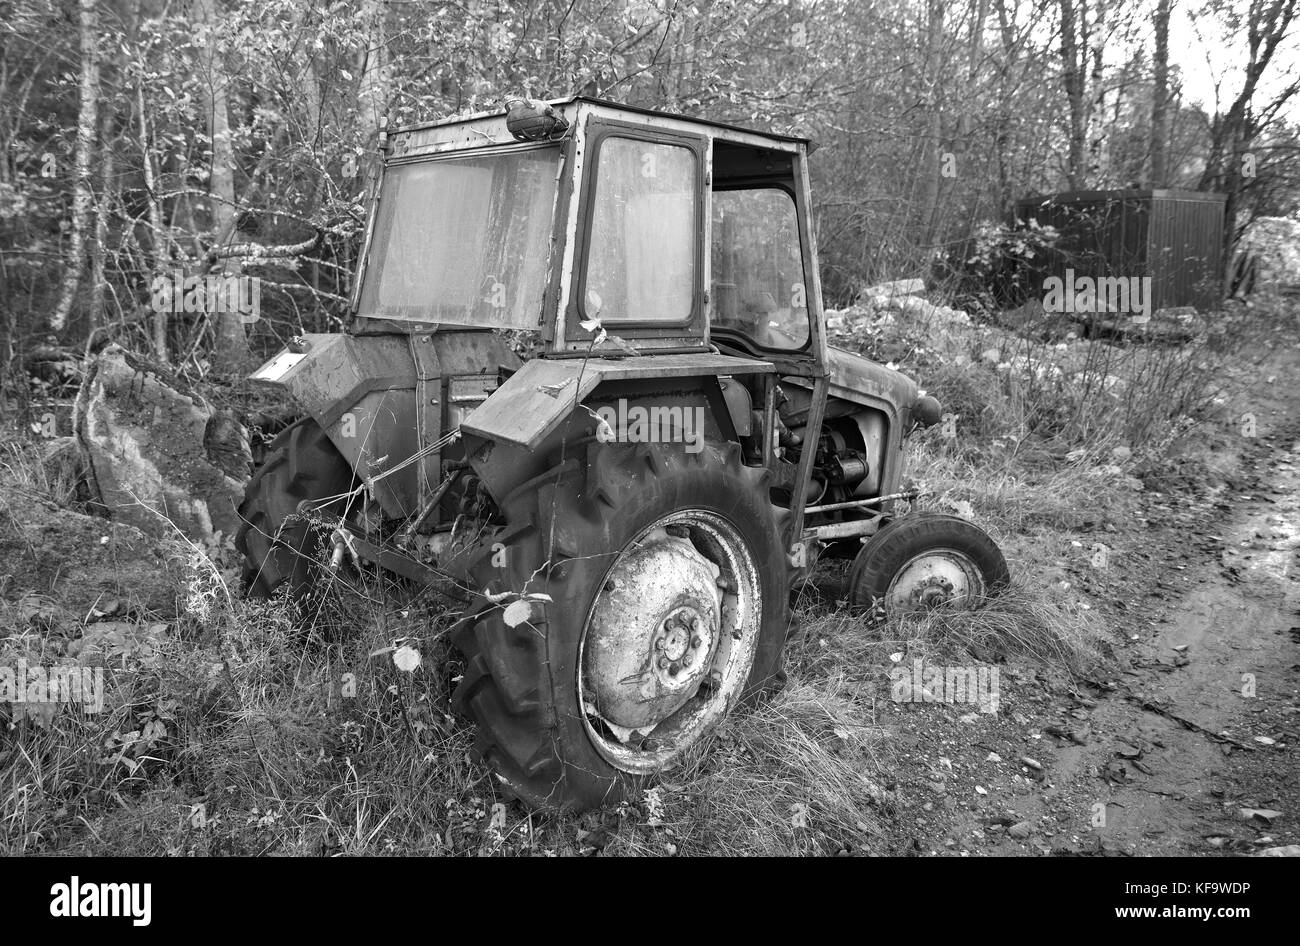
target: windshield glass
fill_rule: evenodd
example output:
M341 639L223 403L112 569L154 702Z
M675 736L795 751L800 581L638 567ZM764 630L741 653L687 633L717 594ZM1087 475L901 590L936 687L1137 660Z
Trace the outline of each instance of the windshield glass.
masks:
M556 170L560 149L551 147L499 154L484 154L394 166L386 169L359 305L360 316L487 327L537 328L540 319L547 274L552 220L557 189Z

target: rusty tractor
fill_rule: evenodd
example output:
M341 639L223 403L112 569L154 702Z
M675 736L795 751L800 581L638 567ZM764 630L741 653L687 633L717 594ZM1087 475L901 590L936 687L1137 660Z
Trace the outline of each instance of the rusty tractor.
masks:
M452 634L465 666L453 702L477 724L477 750L509 792L532 806L574 809L601 805L673 765L729 712L779 682L793 588L820 554L853 557L848 593L854 605L913 609L977 601L1007 583L1007 567L994 541L967 520L921 512L897 516L905 437L940 418L940 405L903 374L827 344L810 203L807 140L575 96L546 103L518 98L499 111L399 129L386 136L347 331L299 336L252 376L287 393L303 416L273 440L247 491L239 540L249 593L308 599L329 570L363 560L415 582L450 582L465 606Z

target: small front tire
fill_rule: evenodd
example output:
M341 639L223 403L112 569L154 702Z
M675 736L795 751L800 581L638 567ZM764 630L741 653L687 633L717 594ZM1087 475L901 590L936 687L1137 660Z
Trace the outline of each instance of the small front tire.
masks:
M871 538L858 553L850 573L849 601L856 607L867 609L879 606L892 613L930 609L942 605L976 603L1000 592L1011 581L1008 566L995 541L977 525L953 515L920 512L895 520Z

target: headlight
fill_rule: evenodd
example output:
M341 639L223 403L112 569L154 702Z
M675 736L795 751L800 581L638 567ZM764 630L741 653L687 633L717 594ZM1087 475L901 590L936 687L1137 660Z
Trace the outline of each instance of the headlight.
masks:
M914 422L925 429L938 423L942 416L942 408L940 402L933 396L926 395L921 397L911 406L911 417Z

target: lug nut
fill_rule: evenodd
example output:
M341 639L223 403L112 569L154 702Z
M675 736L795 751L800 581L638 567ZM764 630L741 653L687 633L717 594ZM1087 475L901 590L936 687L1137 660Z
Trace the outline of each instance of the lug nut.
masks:
M667 667L669 662L666 657L661 656L658 660L657 664L660 669L663 669Z
M680 671L681 667L678 663L674 663L668 668L669 676L677 676Z
M697 649L701 646L702 642L701 638L698 636L693 636L691 640L691 646L693 649Z
M660 637L655 639L654 646L656 650L661 651L665 648L665 643L662 637Z

